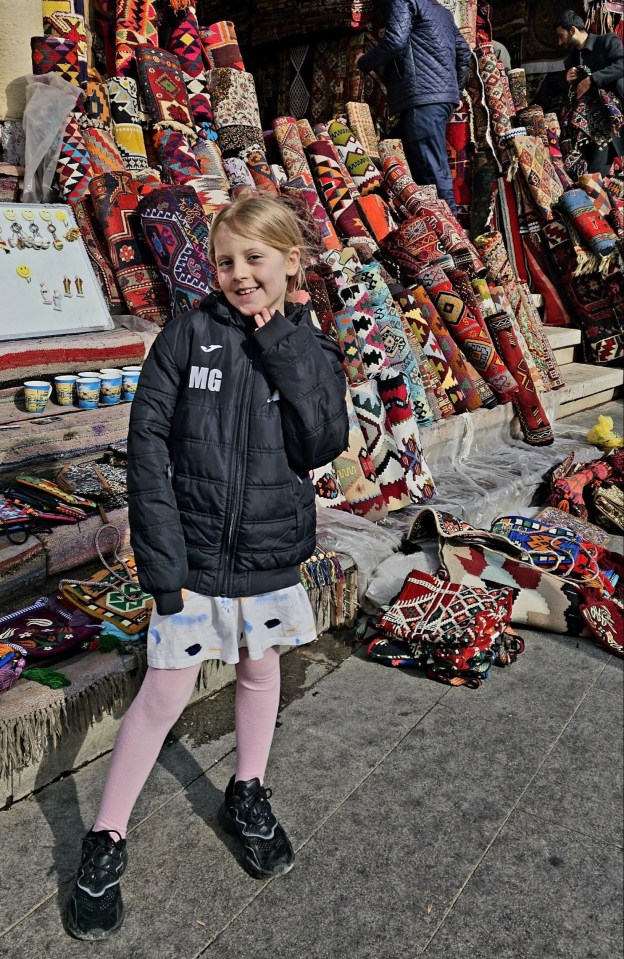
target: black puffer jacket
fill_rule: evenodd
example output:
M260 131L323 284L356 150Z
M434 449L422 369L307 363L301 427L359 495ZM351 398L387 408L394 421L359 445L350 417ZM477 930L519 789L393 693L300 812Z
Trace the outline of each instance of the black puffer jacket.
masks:
M168 614L182 609L182 587L207 595L232 597L259 594L295 584L299 579L299 564L314 552L316 527L314 493L307 471L330 461L346 448L349 432L340 348L313 326L306 306L287 306L287 318L278 314L258 331L220 296L212 295L195 311L179 316L159 334L145 362L131 412L128 448L128 481L131 540L142 587L154 595L159 613Z
M387 26L383 38L377 46L359 60L358 66L363 72L379 71L387 88L390 114L399 114L411 107L443 102L458 105L466 80L471 54L470 48L459 31L450 12L432 0L388 0Z

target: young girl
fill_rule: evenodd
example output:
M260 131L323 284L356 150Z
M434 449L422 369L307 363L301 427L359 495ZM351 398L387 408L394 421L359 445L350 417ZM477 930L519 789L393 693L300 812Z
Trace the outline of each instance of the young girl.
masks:
M273 814L263 782L279 704L279 646L305 644L315 638L315 625L308 598L300 582L299 566L315 549L315 502L309 471L334 459L347 445L348 428L341 354L334 342L313 326L307 307L285 301L303 283L302 236L296 216L282 201L268 196L250 196L222 209L211 224L210 256L216 267L220 293L211 294L196 311L179 316L159 334L143 367L131 414L128 448L129 514L133 548L142 588L153 595L155 606L148 635L148 668L144 683L122 722L112 757L96 822L83 841L82 859L68 914L68 931L79 939L104 939L120 929L124 913L119 884L127 860L125 835L129 816L169 731L188 702L204 660L215 659L236 664L236 771L226 790L218 820L241 841L244 868L258 879L280 875L293 868L294 853L287 835Z

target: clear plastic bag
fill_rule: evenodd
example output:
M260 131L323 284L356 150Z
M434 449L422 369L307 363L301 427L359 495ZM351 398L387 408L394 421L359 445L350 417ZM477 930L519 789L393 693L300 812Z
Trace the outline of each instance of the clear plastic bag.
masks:
M83 92L80 88L64 80L56 74L49 74L28 77L26 89L26 106L23 117L25 137L25 162L23 202L49 202L55 198L52 187L68 117Z
M402 534L389 529L351 513L333 509L317 508L317 541L323 549L345 553L352 557L358 569L358 594L361 601L372 573L383 560L399 550Z

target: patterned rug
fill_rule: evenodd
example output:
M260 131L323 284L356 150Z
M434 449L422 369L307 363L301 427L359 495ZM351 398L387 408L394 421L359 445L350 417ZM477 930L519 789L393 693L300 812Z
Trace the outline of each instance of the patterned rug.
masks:
M84 91L83 106L89 126L104 129L112 129L112 116L108 88L105 82L93 80L87 80L84 86Z
M82 86L87 80L87 40L84 16L57 12L43 18L44 28L44 33L49 36L56 37L76 44L79 70L79 81Z
M524 68L516 68L509 71L508 76L509 85L512 98L517 112L528 107L527 91L526 74Z
M335 329L335 337L341 348L344 355L343 367L350 385L356 385L367 380L366 371L362 359L360 342L353 326L354 309L350 307L345 308L332 314L332 323L325 332L332 328Z
M367 153L375 160L380 160L379 144L370 107L368 103L349 101L346 106L348 125L357 139L362 145Z
M159 19L156 12L155 3L150 0L117 0L116 13L115 42L115 74L119 76L134 75L136 67L135 60L140 46L152 45L155 49L158 45L158 25Z
M332 154L332 147L323 140L316 140L307 149L311 168L326 207L336 227L339 236L365 243L375 249L376 245L363 223L338 164Z
M346 168L362 196L377 190L381 185L382 180L378 170L372 160L356 137L346 124L341 123L333 119L328 126L328 132Z
M89 154L85 144L81 127L81 111L76 110L70 113L62 140L56 172L56 179L59 191L64 200L69 203L85 195L89 188L92 172Z
M172 184L184 184L189 180L201 176L201 171L188 139L184 133L176 129L160 128L153 131L153 140L163 172L163 176Z
M374 379L350 387L350 394L377 477L382 495L389 511L400 509L412 503L409 492L398 448L393 436L386 427L386 412L380 397L378 387Z
M433 318L437 314L423 287L418 288L422 291L420 306L416 298L417 288L409 290L396 285L390 287L391 291L414 335L434 369L441 385L451 405L451 412L464 412L466 408L464 397L447 357L432 329L427 317ZM443 335L449 349L457 351L445 327Z
M383 339L375 318L375 311L369 294L365 285L355 282L351 282L340 287L339 295L345 307L351 310L353 327L358 340L363 365L367 378L376 376L381 370L390 366Z
M375 323L379 331L390 367L404 375L408 386L410 401L419 425L427 426L433 422L433 416L427 398L418 362L411 348L407 335L404 330L400 313L393 300L389 288L381 276L377 267L373 265L365 266L354 277L355 283L360 284L367 290L374 312Z
M589 250L579 250L577 254L577 273L590 272L607 272L616 252L617 237L606 220L596 208L594 202L583 189L575 188L564 193L560 201L560 207L573 232L578 235L583 246L588 246Z
M488 113L495 144L499 141L501 136L512 128L510 106L513 102L509 88L509 82L504 72L500 68L492 44L483 44L475 49L477 59L479 76L483 87L483 96Z
M226 67L222 67L211 70L210 91L216 129L221 134L222 129L232 126L245 126L257 129L262 129L254 79L252 74ZM258 145L263 148L263 138Z
M89 155L91 170L93 176L108 172L114 172L126 169L123 158L112 133L108 130L94 127L88 127L82 130L85 146Z
M179 61L175 56L161 49L143 44L136 47L136 66L141 92L144 98L147 110L154 124L178 130L186 134L193 143L196 139L188 96Z
M422 448L418 426L409 399L408 389L404 376L388 367L379 374L378 381L379 392L387 414L387 419L399 451L409 490L414 501L420 503L431 499L435 493L435 485Z
M563 188L552 162L548 148L540 139L520 135L502 140L508 147L511 164L510 173L521 175L535 206L542 218L543 223L552 219L552 208L559 200L563 192Z
M201 205L193 188L189 186L162 187L141 200L138 207L143 233L169 292L172 317L197 308L202 299L210 292L211 271L205 252L205 243L209 229ZM203 227L203 243L198 240L198 225Z
M188 6L181 10L173 21L167 40L167 50L178 58L182 71L191 77L196 77L202 75L206 64L202 40L200 36L198 23L193 6Z
M200 26L200 33L204 49L209 53L214 67L226 67L244 71L244 66L234 25L231 21L219 21L205 28Z
M78 43L52 36L43 37L31 37L31 48L33 72L36 76L51 73L58 74L61 78L79 87L83 72L79 59Z
M513 320L506 312L502 312L486 317L486 323L496 345L508 368L512 373L519 388L513 398L514 407L518 416L524 439L528 444L536 446L549 445L555 441L548 418L539 400L533 379L530 373L514 332Z
M48 336L36 339L23 339L0 342L0 386L4 387L23 382L25 378L41 378L59 374L97 369L101 367L120 368L125 365L142 365L146 352L145 345L139 334L120 329L104 333L80 333L69 336Z
M170 318L168 293L155 264L149 247L142 234L138 212L139 194L136 183L129 172L106 173L91 180L90 191L96 215L106 239L110 261L121 292L131 313L162 325Z
M314 485L316 505L321 507L337 509L348 512L353 512L342 491L336 470L332 464L313 470L312 480Z
M352 511L373 521L387 516L387 509L356 413L348 387L346 393L346 402L349 421L349 442L347 448L333 463L342 491Z
M453 183L454 194L458 212L458 220L466 231L470 226L472 195L472 159L473 149L470 117L470 113L466 99L464 98L449 120L446 131L446 144Z

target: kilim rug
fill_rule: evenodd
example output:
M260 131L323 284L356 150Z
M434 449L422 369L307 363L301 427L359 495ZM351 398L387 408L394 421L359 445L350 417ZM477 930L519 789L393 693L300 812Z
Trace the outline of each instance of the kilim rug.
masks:
M363 223L337 163L333 157L330 145L321 140L316 140L307 149L310 165L324 203L336 227L339 236L369 244L376 249L376 245Z
M561 327L566 327L571 325L570 315L558 287L563 279L562 275L556 276L552 266L544 252L542 239L526 235L523 239L525 255L531 278L531 285L534 290L543 297L545 305L544 318L544 324Z
M509 102L513 103L509 89L509 83L505 74L501 70L492 44L483 44L475 50L478 66L479 76L483 87L485 104L488 111L495 144L499 141L502 134L506 133L512 126L511 117L509 111Z
M104 129L111 129L112 123L112 117L108 89L106 83L102 81L91 80L87 80L84 86L84 91L83 106L89 126Z
M149 170L147 151L143 128L139 124L131 123L113 123L113 134L126 169L133 174L137 175Z
M509 85L512 98L516 111L522 110L528 107L526 76L524 68L517 68L509 71L508 76Z
M178 58L165 51L148 45L143 44L136 47L136 65L141 89L149 115L155 125L178 130L186 134L192 142L196 140L187 92Z
M388 367L379 374L377 384L387 415L387 420L398 448L410 493L415 503L430 500L435 493L435 485L424 455L420 439L419 430L409 399L407 384L403 375Z
M526 107L519 111L517 115L518 124L526 128L527 136L540 139L544 145L548 147L548 136L544 111L540 105L535 104Z
M526 341L546 389L557 388L563 384L558 366L546 337L538 315L536 316L530 297L514 277L500 233L493 231L476 238L475 242L485 261L490 275L497 278L504 288L523 336Z
M84 114L75 110L69 116L61 144L60 153L56 171L56 178L60 194L66 202L71 203L85 194L89 188L92 172L89 154L85 144L79 118Z
M200 28L203 45L209 52L215 68L226 67L244 71L244 66L234 25L231 21L219 21L205 28Z
M153 139L163 172L164 177L171 183L182 184L201 175L201 171L199 165L186 135L177 129L161 128L153 130Z
M596 209L593 201L582 188L573 188L562 195L560 202L560 207L574 231L578 234L583 244L588 247L588 251L580 251L577 256L577 272L606 272L616 251L617 237L606 220Z
M112 134L109 130L93 127L88 127L82 130L85 145L89 155L91 168L93 176L108 172L113 172L126 169L123 158Z
M372 160L348 126L333 119L329 124L328 129L329 134L343 162L362 196L372 192L380 187L382 182L380 174Z
M113 567L114 573L106 570L92 575L93 584L74 584L62 586L61 594L64 601L95 619L112 624L131 636L147 628L153 603L152 596L141 591L137 583L126 583L120 578L126 574L124 568L120 563ZM126 566L135 574L135 565L133 556L125 560Z
M205 65L203 47L196 15L193 6L188 6L181 10L176 17L168 37L167 50L178 58L182 71L192 77L200 76L203 72Z
M378 387L373 379L350 387L351 396L367 447L372 460L383 497L389 511L400 509L412 502L408 489L404 471L396 442L386 427L386 412L380 397Z
M493 391L500 402L506 403L512 400L517 391L513 377L502 361L497 352L487 328L468 275L463 271L455 268L444 270L452 286L453 293L459 296L463 304L464 310L459 309L449 300L450 312L445 311L441 314L448 329L455 337L463 352L470 360ZM435 307L440 311L439 301Z
M349 421L349 442L346 450L332 462L346 500L354 513L375 521L387 516L387 509L355 410L348 386L346 392L346 402Z
M361 269L362 263L356 251L351 246L347 246L321 254L321 260L328 266L331 271L331 275L337 287L340 288L346 284L351 283L357 271Z
M305 204L311 215L325 250L341 249L341 244L337 235L336 230L319 198L316 188L313 183L307 184L302 176L283 183L281 190L282 194L294 200Z
M443 387L437 370L432 361L425 354L406 317L402 315L403 327L407 334L411 345L417 357L423 380L427 397L435 419L445 418L454 415L454 409Z
M434 266L430 266L420 271L419 276L420 282L434 308L438 320L432 327L451 366L456 378L467 409L472 411L483 406L482 401L467 368L462 354L455 343L455 348L452 352L448 350L447 342L444 338L440 339L442 325L447 336L451 335L449 329L444 321L446 306L451 311L451 303L449 296L453 301L453 291L450 282L441 268ZM424 302L422 295L417 288L411 291L419 303ZM430 315L429 321L433 322Z
M432 424L433 418L427 398L417 359L412 350L402 324L401 316L388 287L375 266L368 265L355 275L355 283L360 284L367 290L373 307L375 323L379 330L389 364L393 368L404 374L408 386L411 404L419 424L424 426Z
M114 123L123 123L142 124L149 119L149 115L145 113L140 102L137 81L130 77L111 77L106 82L112 119Z
M515 409L518 416L524 439L528 444L536 446L549 445L555 441L548 418L539 400L534 383L515 336L511 317L505 312L486 317L486 322L495 343L508 368L512 373L518 386L518 391L513 399Z
M315 124L313 132L314 134L313 140L320 140L327 144L332 157L336 162L347 187L353 199L359 198L362 195L358 187L352 174L348 168L343 157L334 143L330 134L328 125L322 122ZM309 146L311 141L306 139L306 146Z
M514 136L508 140L504 140L509 149L511 162L510 176L518 173L523 179L530 193L533 202L545 223L552 218L552 208L559 200L563 192L563 188L553 165L548 147L540 140L534 137Z
M455 111L449 120L446 130L446 144L453 183L454 194L458 212L458 220L464 229L468 229L470 225L472 194L472 150L470 113L466 99L463 98L460 105Z
M312 267L306 268L306 286L308 291L321 328L324 332L329 333L335 341L336 339L336 332L333 322L333 313L325 279Z
M144 342L138 334L125 330L116 330L104 333L80 333L69 336L52 336L35 339L23 339L0 342L0 387L23 382L25 378L39 378L65 373L69 370L77 372L103 367L120 368L125 365L142 365L146 352Z
M216 143L212 141L200 139L192 148L201 171L201 176L210 179L213 189L227 190L229 185L220 151Z
M574 322L582 331L594 363L606 363L624 358L624 285L621 272L613 266L605 278L599 274L575 275L576 265L576 255L572 241L565 225L557 220L544 227L544 234L548 243L551 256L557 268L561 271L572 309Z
M75 42L51 36L31 37L31 46L33 73L37 75L56 73L63 79L75 85L80 85L81 70L78 53L78 46Z
M155 264L150 250L142 234L137 208L139 200L138 188L130 173L126 172L104 174L91 180L90 189L96 215L107 242L110 262L130 313L162 325L170 318L168 293Z
M76 43L79 72L79 83L84 84L87 80L87 41L84 17L74 14L64 14L58 12L44 18L44 33L49 36Z
M277 117L273 122L272 126L274 135L280 154L283 165L289 179L295 179L301 177L306 184L313 185L312 176L301 138L298 123L293 117Z
M155 5L151 0L117 0L116 13L115 46L115 73L119 76L125 76L133 73L135 69L134 62L138 46L151 45L155 48L158 44L158 20Z
M365 150L373 160L379 161L380 157L378 140L370 107L367 103L349 101L346 106L348 125Z
M336 334L336 338L344 355L343 367L350 385L356 385L367 380L366 371L362 359L360 342L353 326L354 308L346 307L342 310L332 313L332 321Z
M182 74L188 96L192 116L196 127L202 133L202 137L213 141L217 139L217 132L214 122L214 113L209 91L210 87L209 76L204 72L193 78L184 72Z
M363 197L356 197L355 204L367 229L377 243L381 243L389 233L396 229L397 225L393 218L387 203L382 197L376 194L369 194Z
M561 113L562 141L571 142L573 152L578 152L585 143L594 142L600 146L607 146L615 135L619 134L624 123L624 116L618 98L613 94L592 84L586 94L579 99L575 97Z
M202 299L211 291L211 272L203 244L199 243L189 227L189 219L196 222L204 219L203 209L193 188L189 186L162 187L141 200L138 207L143 233L169 292L172 317L197 308ZM208 225L205 221L204 230L206 239L208 234Z
M349 512L352 512L351 508L344 495L341 488L339 479L333 464L329 464L315 469L312 474L312 481L314 485L316 505L321 507L337 509Z
M353 282L342 286L339 290L339 294L344 306L352 310L352 324L358 339L363 366L367 377L372 377L379 373L382 369L389 366L389 362L379 328L375 320L374 308L366 287L362 283Z
M269 193L278 194L279 191L274 179L264 151L256 148L248 148L240 152L240 156L244 161L250 172L255 185L257 189Z
M263 149L263 134L261 128L240 124L226 126L221 128L218 133L218 145L224 158L238 155L241 150L252 148L253 149Z
M585 174L580 177L576 185L584 190L592 200L595 208L608 222L620 239L624 241L624 196L619 195L613 188L613 180L604 180L600 174ZM620 188L624 191L624 182Z
M439 321L439 331L443 325L423 287L407 290L399 286L391 286L390 289L414 335L421 346L425 355L432 365L436 373L454 412L464 412L467 407L453 370L446 355L433 331L428 318ZM447 345L447 350L458 352L445 326L441 333ZM421 303L415 298L419 288L421 292Z
M379 151L379 155L382 165L387 158L395 157L407 165L407 160L401 139L382 139L378 141Z

